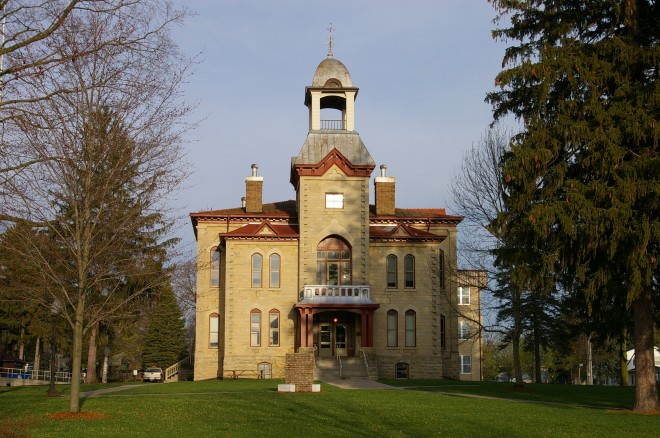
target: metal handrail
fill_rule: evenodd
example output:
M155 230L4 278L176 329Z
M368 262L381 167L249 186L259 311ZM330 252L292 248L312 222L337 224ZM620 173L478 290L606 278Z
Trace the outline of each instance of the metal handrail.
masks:
M371 375L370 374L370 369L368 361L366 354L363 349L362 349L358 347L358 350L361 354L363 358L365 365L366 370L367 372L367 376Z

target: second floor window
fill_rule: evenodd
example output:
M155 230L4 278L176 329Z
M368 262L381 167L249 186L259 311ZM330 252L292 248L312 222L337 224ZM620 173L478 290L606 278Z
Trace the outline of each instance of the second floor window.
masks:
M386 261L386 270L387 284L387 288L397 288L397 257L394 255L388 255Z
M470 288L468 287L458 287L458 304L461 305L469 305L470 303Z
M251 282L251 287L256 288L262 287L262 256L259 254L253 254L251 263L252 267Z
M219 286L220 278L220 253L218 248L213 248L211 254L211 286L215 287Z
M343 207L344 195L339 193L325 193L326 201L326 209L342 209Z
M270 257L270 288L280 288L280 256L277 254L272 254Z
M405 288L415 288L415 258L411 255L407 255L404 259L404 279L405 285L404 283Z

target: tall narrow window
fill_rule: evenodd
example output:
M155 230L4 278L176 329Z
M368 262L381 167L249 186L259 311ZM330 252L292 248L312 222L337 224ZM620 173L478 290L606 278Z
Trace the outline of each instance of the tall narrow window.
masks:
M331 285L350 285L352 272L351 261L351 249L345 241L336 237L328 237L319 243L317 247L317 283Z
M269 346L279 346L280 344L279 332L280 324L280 312L277 310L271 310L269 314Z
M461 305L469 305L470 303L470 287L458 287L458 304Z
M280 256L277 254L272 254L270 257L270 288L280 288Z
M262 256L259 254L252 254L252 277L251 284L253 288L258 288L262 286Z
M472 373L471 360L471 356L469 355L462 355L460 356L461 368L461 374L470 374Z
M445 286L445 263L444 252L441 250L439 251L438 264L439 284L440 288L444 288Z
M398 312L394 310L389 310L387 313L387 347L394 347L398 346Z
M394 255L388 255L386 259L386 268L387 288L397 288L397 257Z
M441 349L445 349L446 347L446 320L445 315L441 315L440 318L440 341Z
M261 312L257 309L255 309L250 312L251 329L250 346L261 346L261 341L260 337L261 333Z
M412 310L408 310L405 314L405 347L416 347L416 313Z
M211 286L215 286L215 287L219 286L220 278L220 254L219 249L216 247L212 249L211 256L211 264L210 268L211 272Z
M460 321L459 324L459 340L467 340L471 338L472 334L472 328L470 323L466 321Z
M219 315L216 313L212 313L209 318L209 348L217 348L219 343Z
M404 270L405 288L415 288L415 261L413 255L406 255L404 259Z

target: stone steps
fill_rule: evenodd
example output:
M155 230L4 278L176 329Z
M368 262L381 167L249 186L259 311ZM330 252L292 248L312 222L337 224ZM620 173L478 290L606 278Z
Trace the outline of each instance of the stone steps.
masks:
M332 357L333 358L316 358L316 370L315 377L320 380L324 378L359 378L363 379L368 377L367 372L365 368L364 363L361 359L353 357L341 357L341 377L340 374L340 365L336 358Z

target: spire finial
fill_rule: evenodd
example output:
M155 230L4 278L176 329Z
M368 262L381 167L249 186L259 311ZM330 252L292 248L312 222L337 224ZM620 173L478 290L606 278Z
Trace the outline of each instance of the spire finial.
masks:
M332 26L332 22L330 22L330 27L326 29L329 31L328 41L326 44L328 47L328 52L327 57L329 58L333 58L333 53L334 41L333 34L332 34L334 30Z

